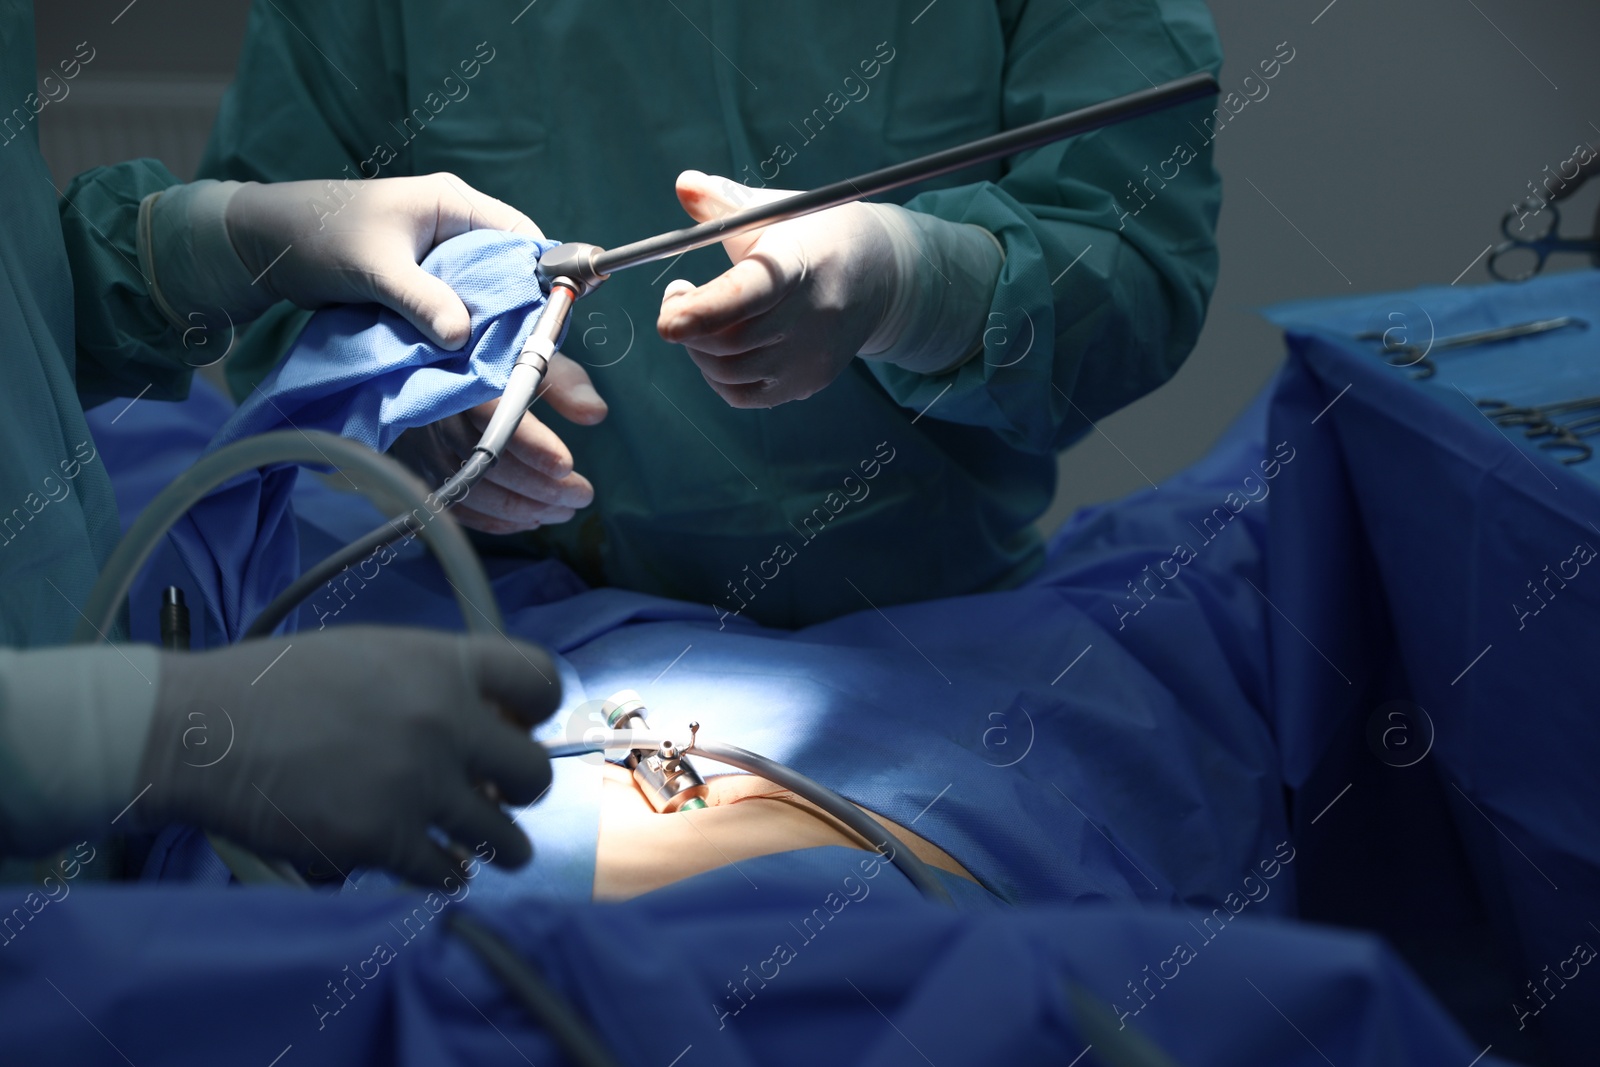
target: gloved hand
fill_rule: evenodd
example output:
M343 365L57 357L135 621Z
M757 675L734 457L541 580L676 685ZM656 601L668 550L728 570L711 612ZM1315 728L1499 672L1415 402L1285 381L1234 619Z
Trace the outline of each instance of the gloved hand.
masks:
M141 204L139 250L156 304L181 329L193 327L195 314L243 323L282 299L310 309L337 303L378 302L402 315L435 344L452 351L465 343L470 333L469 311L449 286L417 265L437 244L471 230L489 228L543 236L533 222L516 209L476 191L451 174L360 181L305 181L270 184L203 181L153 194Z
M451 514L465 526L490 534L505 534L565 522L594 499L594 488L586 478L574 471L572 453L552 429L530 412L525 414L498 460L486 476L452 507ZM470 454L500 401L493 400L441 421L402 433L389 451L435 487L453 474ZM608 409L581 365L559 352L553 357L537 396L568 421L591 426L605 419Z
M487 841L496 862L517 868L531 858L531 844L512 820L474 788L474 782L491 781L509 804L527 805L539 798L552 780L548 759L525 731L558 707L561 689L556 669L542 649L500 637L459 637L401 628L353 627L280 639L251 641L213 652L162 653L156 705L137 780L154 783L134 809L146 828L180 820L213 831L266 856L331 863L346 875L354 865L382 866L419 885L440 886L459 866L427 833L433 827L470 851Z
M768 407L810 396L831 383L858 354L929 374L951 370L977 351L1003 255L994 237L975 225L952 223L891 205L854 203L748 232L722 242L735 266L703 287L678 279L667 285L657 326L663 339L685 345L710 387L735 408ZM680 202L696 222L719 218L751 206L793 195L792 191L748 188L718 177L687 170L676 182Z

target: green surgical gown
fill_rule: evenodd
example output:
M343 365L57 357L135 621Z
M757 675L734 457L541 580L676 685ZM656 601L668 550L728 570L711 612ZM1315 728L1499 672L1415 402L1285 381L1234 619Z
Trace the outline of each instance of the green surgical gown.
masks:
M714 395L681 349L664 343L653 329L664 284L678 276L701 284L728 267L719 247L620 274L577 306L565 351L585 364L612 411L604 424L580 429L544 412L596 488L596 501L570 522L524 537L570 562L586 579L700 602L768 624L799 625L882 604L997 589L1023 580L1043 558L1034 524L1055 493L1055 452L1172 375L1197 339L1217 270L1214 229L1221 193L1204 132L1211 104L1194 104L906 189L891 198L917 211L988 228L1006 251L979 357L935 377L859 360L820 394L767 411L733 410ZM202 176L251 180L342 179L448 171L527 212L552 237L612 246L688 224L672 193L675 175L690 167L777 189L813 187L1221 64L1213 24L1201 0L911 0L751 3L740 0L610 0L578 4L431 0L262 0L253 7L243 59L202 163ZM247 388L291 343L305 315L280 306L229 357L236 390ZM307 210L336 210L342 187L329 184L325 204Z
M0 478L0 856L37 853L66 834L100 835L134 794L128 747L141 745L155 698L156 656L152 649L106 647L18 653L68 641L99 570L118 538L118 517L109 478L83 415L85 404L143 393L142 402L185 395L189 378L181 341L150 304L138 265L135 224L139 198L177 181L157 163L142 161L90 172L58 192L38 150L38 118L51 103L37 92L32 7L28 0L0 0L0 99L8 110L0 119L0 185L8 202L0 227Z

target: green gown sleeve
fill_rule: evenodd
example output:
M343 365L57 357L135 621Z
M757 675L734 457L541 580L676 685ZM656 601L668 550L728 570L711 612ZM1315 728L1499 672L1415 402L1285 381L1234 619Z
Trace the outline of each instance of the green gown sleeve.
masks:
M119 396L180 401L187 396L193 368L210 360L209 347L227 341L175 329L150 299L146 270L138 251L139 204L145 196L181 183L162 164L148 158L93 169L76 177L67 186L59 203L62 232L73 281L77 388L85 409Z
M111 823L145 786L135 780L155 704L159 654L153 647L126 645L118 647L72 647L27 651L0 650L0 857L38 857L78 839L102 839L112 828Z
M983 352L950 373L927 376L877 362L867 365L899 404L921 411L937 400L930 417L989 428L1013 448L1037 454L1061 449L1089 430L1089 421L1102 418L1166 381L1186 358L1199 334L1218 268L1214 234L1221 189L1205 130L1214 104L1202 102L1102 130L1020 156L1000 180L923 193L904 206L942 218L982 226L998 237L1007 256L992 298ZM1198 0L1131 3L1126 0L1004 0L999 4L1008 39L1002 121L1008 129L1201 70L1219 70L1222 55L1209 14Z

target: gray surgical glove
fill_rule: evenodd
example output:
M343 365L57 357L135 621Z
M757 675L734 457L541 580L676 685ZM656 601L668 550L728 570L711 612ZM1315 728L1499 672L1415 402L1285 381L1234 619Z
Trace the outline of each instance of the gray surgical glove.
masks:
M516 868L531 859L531 844L512 820L474 786L489 781L510 804L527 805L539 798L552 780L548 757L526 732L558 707L561 689L549 655L534 646L501 637L460 637L399 628L353 627L283 639L252 641L214 652L162 654L153 719L135 784L154 783L133 808L146 828L180 820L212 831L265 856L331 864L346 875L355 866L381 866L419 885L439 886L460 872L458 864L429 834L430 828L495 862Z

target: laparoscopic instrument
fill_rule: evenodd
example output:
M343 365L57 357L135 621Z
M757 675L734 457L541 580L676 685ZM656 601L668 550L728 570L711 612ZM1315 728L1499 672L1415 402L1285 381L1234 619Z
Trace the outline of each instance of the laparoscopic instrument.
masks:
M1580 253L1589 255L1596 266L1600 266L1600 238L1566 238L1560 234L1560 213L1553 202L1545 202L1538 210L1523 210L1532 206L1526 203L1508 210L1502 218L1501 231L1505 241L1491 249L1487 264L1488 270L1495 279L1504 282L1526 281L1541 272L1550 255L1556 253ZM1511 229L1514 222L1517 227L1516 233Z
M174 523L209 492L247 470L287 463L333 463L364 476L360 490L385 510L423 505L426 487L401 464L354 441L319 431L284 431L244 439L208 455L178 477L151 501L114 549L83 608L73 641L92 644L114 630L134 579ZM949 904L950 895L931 870L888 829L825 786L781 764L738 747L699 740L697 723L686 740L638 732L648 727L638 694L625 690L608 702L608 729L591 731L582 738L545 744L552 759L597 752L623 760L657 811L684 811L692 800L703 803L704 783L685 757L698 755L762 777L809 800L887 858L928 898ZM480 562L453 516L423 526L420 536L439 559L456 594L468 631L503 633L502 619ZM266 861L214 834L210 842L242 882L305 883L287 863ZM163 596L163 633L177 650L184 647L187 619L180 595Z
M756 228L835 207L1218 93L1215 78L1202 73L670 233L608 250L585 244L562 244L544 255L538 273L548 299L514 365L501 402L469 459L433 493L396 461L341 437L317 432L269 434L237 442L203 458L155 497L114 550L83 609L75 641L92 642L113 631L135 577L173 523L213 489L244 471L283 464L331 464L366 475L361 491L388 514L404 513L314 566L282 592L254 622L246 637L268 634L313 590L344 567L403 537L420 535L443 565L469 630L501 632L501 616L481 564L458 524L445 512L491 469L538 391L575 301L600 285L613 273L704 247ZM705 804L706 784L686 757L700 756L765 778L815 804L900 870L925 897L948 904L952 898L932 870L889 829L833 791L788 767L736 746L701 740L695 723L687 738L651 735L638 695L626 690L609 700L608 729L592 731L581 740L545 743L551 758L598 752L628 767L644 795L658 812L683 812ZM499 935L467 914L454 914L448 926L499 977L574 1063L610 1067L617 1062L576 1009ZM214 835L212 844L242 882L306 883L286 862L268 862ZM170 594L163 601L163 637L176 649L186 644L187 617L180 595Z
M157 496L115 549L85 607L77 640L91 641L111 631L134 577L171 524L217 485L244 471L277 464L333 462L368 475L375 501L389 513L404 507L403 513L314 566L282 592L254 621L246 637L269 634L304 597L345 566L400 538L419 534L444 564L469 629L500 630L499 612L476 555L453 519L433 522L489 471L535 398L575 301L601 285L611 274L719 242L750 230L835 207L1215 94L1219 86L1210 74L1200 73L693 226L608 250L585 244L563 244L545 254L538 269L547 300L512 369L501 402L468 460L432 494L396 462L334 435L272 434L240 442L207 456ZM734 746L700 741L695 729L688 740L642 736L644 707L635 694L622 694L603 737L551 746L552 757L595 751L620 753L648 799L661 811L680 811L704 804L705 784L685 757L696 754L763 776L813 802L870 844L886 852L925 895L947 901L948 894L924 864L882 826L830 790L788 768ZM292 874L229 849L234 870L254 866L265 878Z
M414 475L392 459L339 437L323 433L269 434L235 443L203 458L160 493L133 524L113 552L82 611L75 641L91 642L113 631L134 578L172 524L213 489L242 472L281 464L330 463L366 474L369 485L360 490L390 514L402 514L314 566L279 595L254 621L246 638L269 633L308 593L345 566L402 537L419 535L443 564L469 630L502 631L500 613L479 560L457 523L444 512L491 469L536 395L574 303L614 273L719 242L750 230L831 208L1216 94L1219 86L1211 74L1198 73L1059 116L611 250L584 244L562 244L544 255L538 271L547 300L514 365L499 406L468 460L431 495ZM948 901L948 894L927 868L889 832L832 791L783 766L734 746L700 742L695 729L686 744L672 738L639 739L631 729L613 730L580 751L621 751L647 797L663 812L704 805L705 784L684 757L695 753L765 777L811 800L869 843L889 852L893 861L926 896ZM252 867L265 878L294 881L292 874L230 847L234 871ZM620 702L608 726L643 726L643 706L635 694ZM179 648L179 601L174 597L164 610L164 630ZM575 754L567 744L552 746L551 756Z
M559 245L543 255L538 272L547 300L512 369L500 403L469 458L431 497L432 513L458 502L493 466L537 394L575 301L596 289L613 273L675 256L759 228L889 192L902 187L1216 94L1219 88L1212 74L1198 73L1045 120L760 205L723 217L607 250L578 242ZM246 637L269 636L296 606L336 573L396 540L415 534L426 522L425 511L398 516L312 566L273 600L252 623Z

